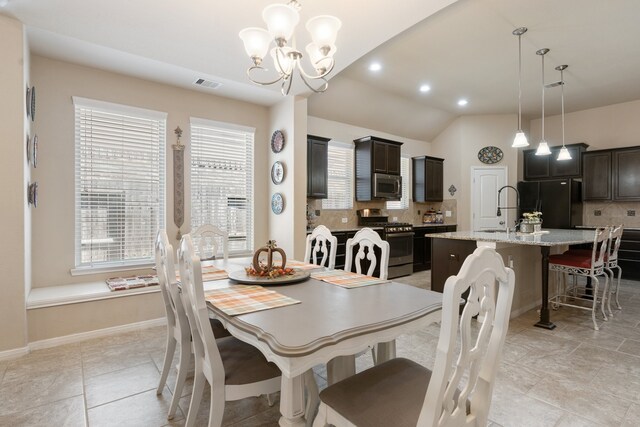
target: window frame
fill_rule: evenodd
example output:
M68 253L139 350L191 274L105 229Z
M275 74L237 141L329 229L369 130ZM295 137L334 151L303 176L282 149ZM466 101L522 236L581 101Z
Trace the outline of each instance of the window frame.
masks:
M353 144L340 142L335 140L329 140L328 145L327 198L322 200L322 210L350 210L354 208L355 187L354 170L355 166L355 162L354 158L355 154L355 147ZM342 181L348 181L349 196L343 199L331 199L331 184L332 176L330 172L330 167L331 163L330 156L330 150L344 150L345 158L349 165L344 176L339 178ZM346 202L346 205L342 206L332 206L339 201ZM337 179L334 175L333 180ZM347 186L344 186L345 190Z

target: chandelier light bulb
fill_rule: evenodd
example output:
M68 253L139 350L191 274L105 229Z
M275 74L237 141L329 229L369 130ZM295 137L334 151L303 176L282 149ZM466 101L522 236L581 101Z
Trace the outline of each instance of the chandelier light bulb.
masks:
M522 130L518 130L514 138L512 145L513 148L517 148L529 146L529 143L525 134Z
M557 159L559 161L567 160L571 160L573 158L572 157L568 149L564 146L560 149L560 150L558 154Z
M294 65L294 61L290 54L290 53L295 51L291 48L286 46L282 48L273 48L270 53L277 71L282 74L287 75L291 74Z
M279 4L273 4L265 8L263 12L263 18L266 24L271 37L275 40L279 46L283 46L286 42L290 40L299 21L299 12L289 5Z
M322 16L317 16L308 20L306 27L312 38L313 43L321 47L326 46L331 46L335 45L338 31L341 27L342 23L338 18L327 15L320 15Z
M319 74L322 74L325 70L331 66L332 58L335 53L337 49L335 46L327 46L319 47L316 43L311 43L306 46L306 51L309 55L309 59L311 63Z
M546 155L550 155L551 153L547 142L543 140L539 144L537 149L535 153L535 155L540 156Z
M267 53L271 39L270 33L265 29L252 27L251 28L247 28L240 31L239 36L243 41L245 50L249 57L255 60L258 57L260 63Z

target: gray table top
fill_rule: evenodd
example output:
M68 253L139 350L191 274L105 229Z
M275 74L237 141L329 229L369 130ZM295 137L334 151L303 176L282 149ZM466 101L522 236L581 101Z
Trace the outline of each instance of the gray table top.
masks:
M544 229L547 233L542 234L522 233L463 231L430 234L429 237L447 239L481 241L523 245L542 246L549 246L568 245L590 243L594 241L594 231L586 229Z
M310 278L308 281L295 284L275 286L268 288L300 301L299 304L235 316L228 316L213 306L208 306L215 314L240 329L255 335L261 340L267 343L274 353L285 356L303 356L346 339L400 325L441 310L442 304L442 294L395 282L367 286L351 289L347 289ZM218 266L230 271L243 268L248 263L248 259L236 258L225 262L221 260L213 262ZM235 282L221 280L205 283L205 291L210 283L214 283L218 286Z

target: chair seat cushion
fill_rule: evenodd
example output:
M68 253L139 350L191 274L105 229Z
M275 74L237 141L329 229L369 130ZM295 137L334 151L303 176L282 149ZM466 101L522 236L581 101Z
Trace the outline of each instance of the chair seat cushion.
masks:
M220 321L216 319L209 318L209 319L211 326L212 331L216 339L226 337L231 335L228 330L226 330Z
M591 254L587 255L589 256L576 255L556 254L558 255L551 255L549 258L549 264L554 264L587 269L591 268Z
M592 257L592 250L586 249L571 249L565 252L561 255L576 256L586 256L590 258ZM608 259L608 254L604 253L604 260L607 261Z
M216 340L225 371L225 384L230 385L239 385L262 381L281 376L281 372L275 364L268 362L262 353L254 347L234 337L226 337Z
M330 386L320 393L320 400L357 426L370 426L415 427L417 423L432 373L430 370L410 360L403 358L395 358ZM460 393L458 389L454 395L455 400ZM467 401L467 414L471 403Z

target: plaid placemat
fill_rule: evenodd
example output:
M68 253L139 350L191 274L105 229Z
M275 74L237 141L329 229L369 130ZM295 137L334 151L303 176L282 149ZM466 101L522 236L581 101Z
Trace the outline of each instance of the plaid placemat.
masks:
M289 267L304 270L308 270L322 268L322 267L318 265L296 260L287 260L286 267Z
M223 269L218 268L213 266L201 266L202 274L202 280L203 282L219 280L226 279L228 278L228 273ZM180 278L179 271L176 271L176 278L179 282Z
M371 285L375 285L389 282L390 281L369 276L340 270L330 270L326 271L311 272L311 277L315 279L346 288L354 288Z
M111 291L125 290L129 289L145 287L159 285L157 276L153 275L142 275L140 276L117 277L106 279L106 283Z
M205 294L205 300L221 310L225 313L232 316L271 309L300 303L300 301L290 298L279 293L256 285L236 285L232 287L219 289L210 291Z

